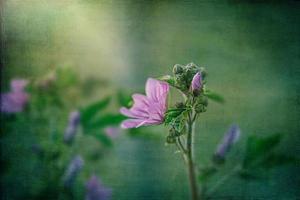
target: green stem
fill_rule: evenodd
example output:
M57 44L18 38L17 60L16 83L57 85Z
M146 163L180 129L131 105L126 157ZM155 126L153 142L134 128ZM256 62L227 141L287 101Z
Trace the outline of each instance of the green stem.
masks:
M195 169L193 159L193 143L194 125L194 120L192 120L192 118L189 114L188 125L187 123L188 128L187 139L187 145L186 143L187 149L186 147L187 151L186 157L187 157L188 172L190 185L191 195L191 199L194 200L198 200L198 189L197 185Z

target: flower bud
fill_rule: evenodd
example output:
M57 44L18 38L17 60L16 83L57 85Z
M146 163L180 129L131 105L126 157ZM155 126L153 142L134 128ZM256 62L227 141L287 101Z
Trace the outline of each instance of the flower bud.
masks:
M179 64L175 64L173 68L173 72L175 75L178 74L182 74L184 70L183 71L183 66Z
M176 74L175 76L175 80L176 86L182 90L182 91L186 91L188 88L187 84L186 83L186 78L185 74Z
M193 93L195 96L199 95L200 91L201 90L203 85L202 82L202 77L200 72L197 72L194 76L192 80L191 87L191 89Z
M171 135L167 136L166 141L166 143L171 144L175 143L176 142L176 138L173 136L169 136Z
M206 112L207 109L206 106L200 103L198 103L197 105L196 103L195 110L196 113L201 113Z
M207 97L203 95L199 95L199 97L197 99L197 103L201 104L205 106L208 106L208 98Z

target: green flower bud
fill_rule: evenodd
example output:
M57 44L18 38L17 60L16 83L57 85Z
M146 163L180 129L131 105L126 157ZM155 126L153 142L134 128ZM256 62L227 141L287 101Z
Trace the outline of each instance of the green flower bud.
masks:
M206 96L202 95L200 95L197 99L197 103L200 104L205 105L203 106L208 106L208 98Z
M194 76L195 76L195 74L199 72L199 67L193 63L190 63L186 65L185 68L185 81L188 89L189 87L190 89L190 86Z
M186 83L186 79L184 74L178 74L176 75L175 76L175 80L176 86L182 90L183 91L184 91L188 88Z
M198 114L199 113L206 112L207 109L205 105L198 103L197 105L196 103L195 110Z
M179 64L175 64L173 68L173 72L175 75L180 74L182 74L184 70L183 71L183 66Z
M199 67L198 66L192 62L188 64L185 66L187 67L195 69Z
M166 143L171 144L175 143L176 142L176 138L173 136L169 136L171 135L167 136L166 141Z

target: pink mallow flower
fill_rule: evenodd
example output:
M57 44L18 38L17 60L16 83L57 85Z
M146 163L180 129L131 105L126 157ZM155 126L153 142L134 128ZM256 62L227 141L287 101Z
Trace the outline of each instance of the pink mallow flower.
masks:
M199 93L201 89L203 84L202 81L202 77L200 72L199 72L195 74L192 80L191 85L191 89L193 93L197 94Z
M6 93L2 93L0 96L0 102L1 106L0 108L1 112L6 113L17 113L23 111L24 108L28 101L29 97L29 96L24 90L28 82L27 80L19 79L15 79L10 82L10 91Z
M169 90L169 85L165 82L156 80L152 78L149 78L146 83L146 96L141 94L133 94L132 97L134 102L133 106L129 109L122 107L120 110L121 113L126 116L133 119L128 119L123 121L121 125L122 128L136 128L142 126L154 125L163 123L164 119L164 115L167 109L167 98Z

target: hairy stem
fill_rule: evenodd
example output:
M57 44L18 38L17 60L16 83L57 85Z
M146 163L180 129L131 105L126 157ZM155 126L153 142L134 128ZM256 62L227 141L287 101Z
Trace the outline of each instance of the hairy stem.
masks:
M186 153L188 169L189 180L190 184L191 196L192 200L198 200L198 189L197 185L195 169L193 159L193 143L194 125L194 121L190 115L189 114L188 125L187 123L188 128L187 139L186 148L187 152Z

